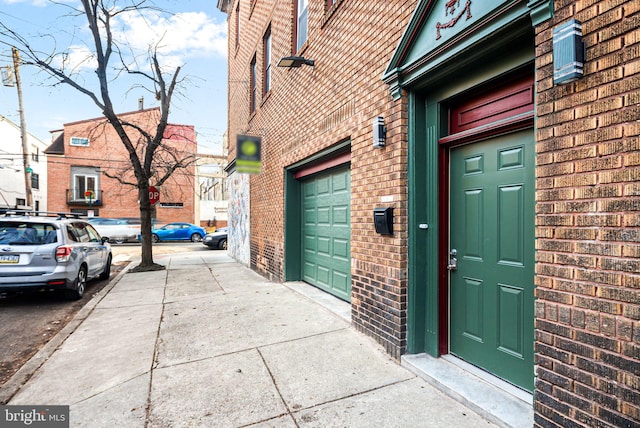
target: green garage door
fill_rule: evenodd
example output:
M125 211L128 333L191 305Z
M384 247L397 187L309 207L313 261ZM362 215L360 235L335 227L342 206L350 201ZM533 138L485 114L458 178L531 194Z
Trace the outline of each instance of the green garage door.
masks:
M332 294L349 302L351 289L350 262L350 170L346 167L317 174L305 180L302 184L303 206L302 236L303 280Z

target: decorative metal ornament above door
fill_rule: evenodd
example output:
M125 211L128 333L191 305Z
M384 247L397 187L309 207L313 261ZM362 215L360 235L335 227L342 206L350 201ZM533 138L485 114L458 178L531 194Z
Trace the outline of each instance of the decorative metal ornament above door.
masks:
M454 17L452 19L444 24L438 21L436 24L436 40L439 40L441 38L441 34L440 30L454 27L462 17L462 16L466 14L466 20L472 19L471 10L471 0L467 0L467 1L463 9L455 16L456 12L456 8L460 6L460 0L449 0L445 5L445 15L451 15Z
M419 82L424 83L424 77L446 64L463 60L467 61L476 53L474 47L508 27L530 31L532 24L537 25L553 16L553 0L502 0L496 1L452 0L420 0L410 21L381 79L389 85L392 96L396 99L400 98L403 88L407 88ZM503 37L514 36L511 32Z

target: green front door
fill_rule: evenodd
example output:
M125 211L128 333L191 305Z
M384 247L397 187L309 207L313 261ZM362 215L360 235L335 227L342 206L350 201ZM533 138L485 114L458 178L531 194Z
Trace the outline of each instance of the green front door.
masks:
M350 172L348 168L342 168L313 176L302 183L303 206L302 219L302 248L303 280L324 290L344 300L349 301L351 292L350 259L350 203L351 199L350 182Z
M457 269L450 268L450 352L469 362L529 391L533 391L534 371L533 358L534 282L534 134L530 129L489 140L450 149L450 248L456 252Z

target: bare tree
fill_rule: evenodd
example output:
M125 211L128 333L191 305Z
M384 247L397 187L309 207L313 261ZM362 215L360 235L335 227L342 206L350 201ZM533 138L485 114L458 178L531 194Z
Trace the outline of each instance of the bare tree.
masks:
M87 96L100 108L108 125L114 129L127 151L134 180L127 181L121 172L108 175L118 178L121 183L137 187L140 207L142 246L141 263L136 270L151 270L165 268L153 262L151 229L152 223L152 209L149 196L149 185L162 185L176 170L195 162L193 156L184 157L179 151L173 150L165 142L171 101L179 83L180 66L168 72L160 65L158 54L159 40L155 46L150 46L147 55L147 67L138 67L137 58L129 59L127 47L116 42L113 24L118 15L133 13L142 14L146 11L160 11L150 0L81 0L81 9L71 9L71 14L86 17L92 40L87 44L92 52L96 81L86 81L78 77L77 69L65 62L65 52L43 53L35 49L26 38L0 23L0 34L13 43L21 53L23 64L37 67L50 77L54 85L65 84ZM135 86L144 88L152 93L158 102L160 114L154 126L148 127L124 120L115 113L109 85L125 74L139 79ZM57 3L61 6L72 7L66 4Z

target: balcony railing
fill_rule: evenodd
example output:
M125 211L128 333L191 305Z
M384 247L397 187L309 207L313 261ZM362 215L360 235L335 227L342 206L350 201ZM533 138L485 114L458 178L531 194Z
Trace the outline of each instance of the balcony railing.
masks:
M84 196L84 192L80 192L75 189L66 189L66 199L67 205L80 206L103 206L103 192L100 190L94 192L94 197L90 198Z

